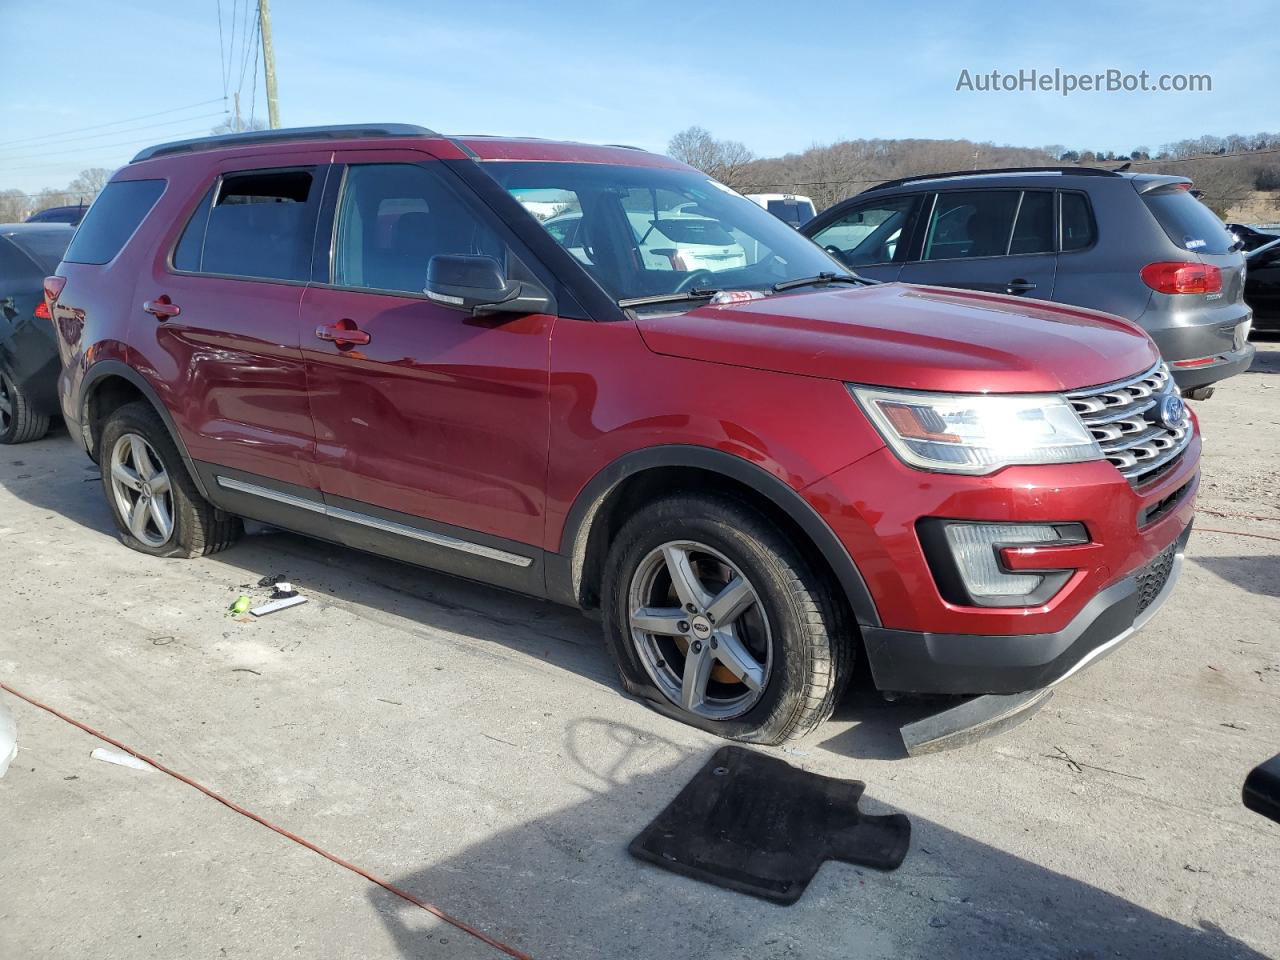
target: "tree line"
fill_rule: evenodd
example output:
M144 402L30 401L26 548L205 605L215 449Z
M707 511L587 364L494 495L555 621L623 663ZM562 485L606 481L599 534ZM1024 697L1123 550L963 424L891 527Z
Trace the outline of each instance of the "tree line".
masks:
M758 157L740 141L716 138L706 129L695 125L677 133L667 146L670 155L745 193L795 193L811 197L819 211L885 180L945 171L1063 164L1115 168L1127 162L1137 171L1175 174L1192 179L1204 202L1222 218L1234 206L1249 199L1255 191L1280 191L1280 133L1197 137L1166 144L1154 152L1147 146L1137 146L1129 153L1070 149L1064 146L1021 147L963 140L900 139L861 139L841 141L775 157ZM0 190L0 223L21 221L32 213L49 207L87 204L95 198L112 174L107 168L87 168L63 188L46 188L33 196L14 189Z
M33 213L50 207L84 205L91 203L109 180L113 171L109 169L96 167L83 170L63 188L45 188L37 194L27 194L15 189L0 190L0 223L20 222Z
M965 140L897 139L856 139L821 145L778 157L757 157L740 141L717 139L705 128L694 126L677 133L667 146L670 155L745 193L779 192L809 195L820 210L887 180L939 172L1026 166L1077 165L1115 169L1129 162L1133 171L1174 174L1192 179L1204 202L1221 217L1256 191L1280 191L1280 133L1189 138L1164 145L1154 152L1147 146L1137 146L1129 153L1071 149L1064 146L1020 147Z

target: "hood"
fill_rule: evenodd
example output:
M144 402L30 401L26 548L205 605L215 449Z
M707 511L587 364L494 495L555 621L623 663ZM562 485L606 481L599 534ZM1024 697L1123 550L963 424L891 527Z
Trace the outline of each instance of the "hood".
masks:
M1159 359L1158 350L1144 331L1126 320L1104 313L1021 298L945 288L894 283L777 295L753 302L702 307L680 315L641 316L637 324L649 349L664 355L886 387L955 392L1056 392L1112 382L1145 371Z

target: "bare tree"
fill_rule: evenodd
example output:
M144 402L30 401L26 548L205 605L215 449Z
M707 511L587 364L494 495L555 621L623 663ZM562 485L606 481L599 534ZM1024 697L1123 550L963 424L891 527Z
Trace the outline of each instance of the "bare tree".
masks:
M67 186L66 192L79 198L74 202L88 204L100 193L112 176L112 171L106 168L97 167L84 170Z
M737 187L741 181L741 173L755 157L742 142L731 140L717 140L704 128L694 125L674 135L668 144L668 152L672 157L698 169L728 186Z
M231 117L219 123L211 129L211 135L221 135L231 133L263 130L267 128L267 123L255 117L241 118L238 127L235 118Z
M0 223L13 223L23 221L30 211L30 199L18 189L9 189L0 192Z

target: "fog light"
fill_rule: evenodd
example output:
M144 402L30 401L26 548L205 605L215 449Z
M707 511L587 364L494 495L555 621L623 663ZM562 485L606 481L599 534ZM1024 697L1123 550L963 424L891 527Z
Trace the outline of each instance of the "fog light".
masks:
M950 603L963 606L998 607L1032 607L1044 605L1066 585L1077 568L1093 562L1087 549L1090 539L1084 524L1073 522L1033 524L988 523L922 517L917 523L917 533L941 596Z
M998 549L1003 546L1057 542L1060 538L1052 525L975 524L957 523L945 526L945 533L960 576L968 593L974 597L995 600L1010 598L1021 600L1034 593L1044 581L1045 575L1036 573L1011 573L1004 570L999 560Z

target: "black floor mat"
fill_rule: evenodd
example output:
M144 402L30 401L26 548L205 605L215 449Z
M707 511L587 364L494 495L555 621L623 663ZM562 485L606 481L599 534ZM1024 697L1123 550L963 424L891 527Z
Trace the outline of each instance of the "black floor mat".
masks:
M686 876L784 904L795 903L803 893L824 860L833 859L883 870L895 870L903 861L910 841L910 823L905 815L865 816L857 808L866 784L809 774L773 757L738 747L720 749L674 800L628 847L633 856Z

